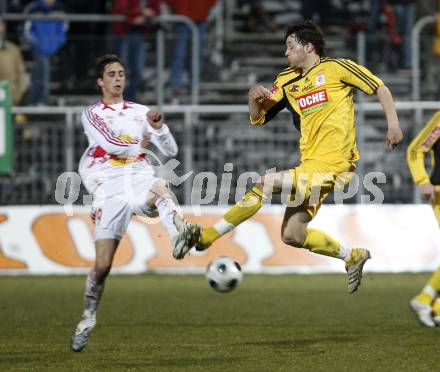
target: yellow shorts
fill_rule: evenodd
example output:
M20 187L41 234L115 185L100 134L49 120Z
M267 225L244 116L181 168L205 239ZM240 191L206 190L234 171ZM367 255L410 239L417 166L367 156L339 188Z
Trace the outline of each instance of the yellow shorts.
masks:
M316 215L323 202L330 192L338 188L343 188L350 180L352 175L356 168L355 162L344 161L334 164L330 164L319 161L306 160L297 167L290 170L292 177L293 187L288 206L298 209L298 211L307 211L312 218Z

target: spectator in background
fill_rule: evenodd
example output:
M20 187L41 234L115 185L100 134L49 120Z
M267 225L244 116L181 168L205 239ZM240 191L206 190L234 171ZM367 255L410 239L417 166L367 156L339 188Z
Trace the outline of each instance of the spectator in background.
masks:
M28 5L24 12L31 14L60 15L60 20L37 20L27 21L25 25L25 35L31 45L34 59L31 77L31 85L28 100L28 104L35 105L47 104L50 92L50 61L51 57L57 54L60 49L66 42L66 34L68 26L61 18L64 13L62 4L56 0L36 0Z
M94 78L94 67L99 56L107 52L106 38L108 31L108 24L105 22L72 22L69 27L68 39L66 45L60 56L64 62L59 78L63 81L63 90L88 94L90 87L90 83ZM100 14L104 15L110 12L111 7L107 6L106 1L74 0L64 0L64 9L67 14L85 14L87 15ZM81 56L81 64L77 60L78 56Z
M370 0L368 17L366 27L366 52L369 57L367 63L367 68L380 68L379 66L383 61L383 50L382 46L384 41L381 18L383 11L384 0Z
M302 6L302 14L304 19L309 19L317 21L320 25L322 27L328 26L328 21L329 15L330 17L332 13L331 0L301 0ZM316 14L319 17L316 20Z
M277 26L273 19L269 15L264 8L261 0L239 0L239 7L248 7L249 11L243 31L248 32L257 32L262 28L264 32L265 30L274 32L277 31Z
M411 69L411 31L413 26L415 22L416 12L416 5L415 0L387 0L394 8L394 12L396 16L397 20L397 31L400 37L401 41L401 45L399 53L399 60L398 67L405 69Z
M145 35L153 30L152 20L160 13L160 0L149 0L145 1L137 0L113 0L112 14L121 14L126 16L126 22L115 22L113 26L115 35L113 48L115 53L121 57L127 68L129 83L126 91L125 96L128 101L137 101L137 96L142 80L146 57L145 48Z
M207 27L207 21L210 10L216 4L217 0L166 0L166 2L174 14L186 16L195 22L199 33L199 76L201 76L203 70L202 57ZM185 65L191 31L185 23L178 23L175 28L175 32L173 49L173 53L171 59L171 81L172 95L178 98L183 95L182 88L182 75Z
M425 63L426 77L423 86L431 99L440 100L440 86L438 82L438 77L440 74L440 0L434 2L431 0L424 3L426 4L418 4L418 15L423 16L435 14L436 20L434 25L432 45L422 45L422 50L431 49L432 47L432 53L426 53L425 58ZM421 43L424 44L423 37Z
M0 17L0 80L8 80L11 86L12 100L12 105L17 105L21 102L26 89L26 74L25 67L21 53L21 52L17 45L7 40L6 39L6 25L3 19Z

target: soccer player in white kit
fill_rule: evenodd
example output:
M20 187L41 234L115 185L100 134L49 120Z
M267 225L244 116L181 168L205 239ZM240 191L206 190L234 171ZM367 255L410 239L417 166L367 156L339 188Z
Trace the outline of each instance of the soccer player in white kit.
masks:
M106 55L97 63L97 83L102 93L102 100L85 108L82 114L82 123L90 144L82 156L79 166L80 175L87 189L93 196L92 217L95 223L95 245L96 255L95 266L88 274L85 292L85 310L72 338L71 347L73 351L81 352L87 343L89 335L96 324L96 312L104 287L105 280L111 268L114 254L133 214L158 215L171 238L174 251L180 251L184 245L192 247L199 238L200 228L184 220L173 200L165 181L154 176L154 171L144 154L149 142L153 143L165 156L175 156L178 150L177 145L167 125L163 123L162 115L146 106L131 102L124 101L125 73L122 61L116 55Z

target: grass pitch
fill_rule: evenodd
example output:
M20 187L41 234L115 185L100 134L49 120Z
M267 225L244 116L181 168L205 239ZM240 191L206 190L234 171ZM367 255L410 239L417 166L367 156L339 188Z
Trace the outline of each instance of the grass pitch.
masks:
M183 371L433 371L439 368L438 344L440 329L421 328L408 308L408 302L427 280L428 274L367 274L358 293L349 296L346 291L346 277L342 275L301 276L297 275L269 276L246 275L240 288L229 294L219 294L210 289L202 276L165 276L152 274L137 276L110 276L97 317L98 323L83 353L70 352L70 338L82 312L82 295L85 277L0 277L0 370L71 371L124 370Z

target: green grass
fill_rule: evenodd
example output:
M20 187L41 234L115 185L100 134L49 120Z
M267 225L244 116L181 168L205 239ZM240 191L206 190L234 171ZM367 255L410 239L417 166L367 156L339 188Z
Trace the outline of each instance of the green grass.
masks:
M359 292L353 295L346 294L346 277L342 275L301 276L297 275L269 276L246 275L240 288L230 294L219 294L210 289L202 276L169 276L153 275L131 276L111 276L106 285L106 290L98 314L98 323L83 353L70 352L70 337L82 311L82 295L85 277L0 277L0 370L83 371L112 370L197 371L427 371L438 370L438 344L440 330L421 327L408 308L408 300L423 286L428 274L367 274Z

